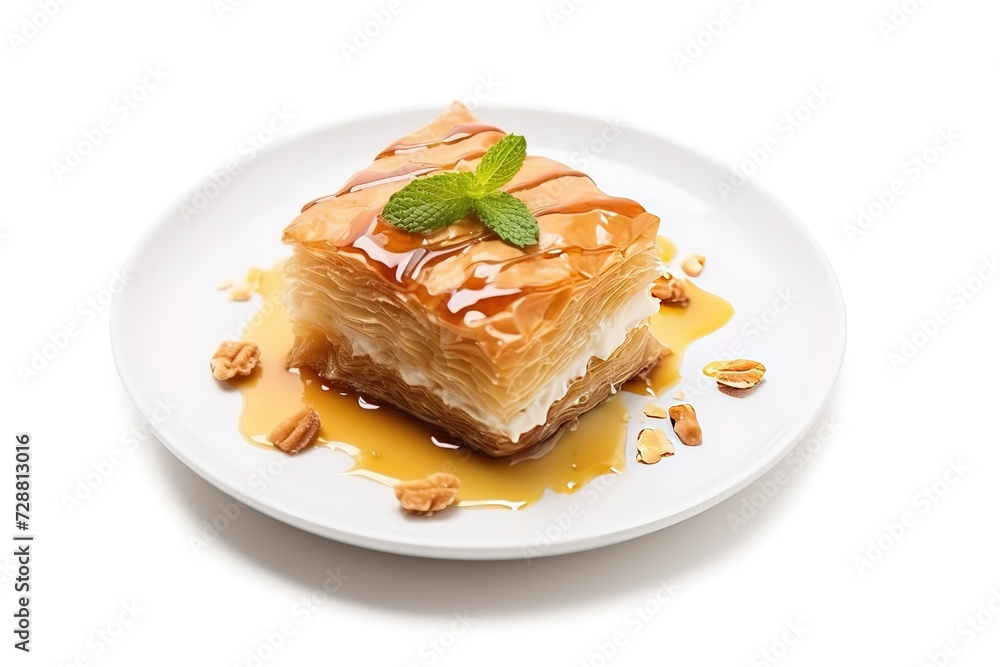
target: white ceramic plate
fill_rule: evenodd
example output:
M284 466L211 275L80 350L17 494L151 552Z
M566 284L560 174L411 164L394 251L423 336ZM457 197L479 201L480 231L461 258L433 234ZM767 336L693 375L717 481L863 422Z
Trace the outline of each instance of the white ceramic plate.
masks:
M224 278L240 278L252 264L266 268L289 253L279 242L282 229L304 202L335 190L386 145L432 119L436 110L410 111L356 121L305 134L258 154L222 189L206 185L207 208L185 222L181 205L192 205L191 193L162 215L141 240L126 262L133 281L117 296L111 312L114 356L125 388L164 445L193 470L220 489L264 513L305 530L348 543L401 554L458 559L512 559L570 553L616 543L658 530L701 512L745 487L779 461L806 433L821 412L839 372L845 344L845 312L836 279L822 251L794 215L750 182L723 203L716 184L729 178L727 169L675 143L635 130L607 129L603 121L565 114L517 109L481 109L478 114L486 121L526 136L531 152L560 159L589 173L606 192L633 198L663 219L661 230L684 251L706 255L710 262L698 284L732 302L737 314L725 328L690 347L682 367L689 399L697 406L706 441L652 467L630 462L625 476L605 476L572 496L551 493L524 510L458 510L423 520L404 516L390 490L372 481L339 474L351 466L347 456L321 448L294 458L248 446L237 430L242 397L212 380L206 360L220 340L236 332L257 307L253 302L230 302L213 288ZM691 387L705 362L724 357L734 344L743 345L739 355L764 361L769 380L748 398L725 397L708 383L697 397ZM629 448L642 424L643 397L627 395L633 418Z

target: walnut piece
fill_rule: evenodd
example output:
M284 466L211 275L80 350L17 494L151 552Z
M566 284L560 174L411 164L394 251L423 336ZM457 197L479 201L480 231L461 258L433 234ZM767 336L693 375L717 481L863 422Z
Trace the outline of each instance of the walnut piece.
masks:
M677 278L669 273L665 273L654 281L651 295L660 300L662 304L675 306L686 307L689 302L684 286L683 280Z
M687 257L682 261L681 266L682 270L689 276L694 277L700 276L704 268L706 260L705 256L696 255L692 255Z
M641 463L648 464L655 464L665 457L673 456L676 453L674 447L663 430L658 428L640 430L638 438L636 460Z
M215 378L219 380L227 380L237 375L248 376L260 361L260 349L256 344L245 341L224 341L217 349L210 361L210 367Z
M458 477L448 473L439 472L422 479L399 482L394 488L395 495L404 509L419 515L429 516L449 506L454 503L461 483Z
M297 453L312 443L316 436L321 426L319 414L312 405L307 405L294 415L281 422L268 436L268 441L281 450L290 454Z
M715 370L715 378L720 387L728 387L732 389L743 390L753 388L764 379L766 368L760 362L744 359L737 359L720 363Z
M687 403L682 405L672 406L668 411L673 427L674 431L683 444L689 446L698 446L702 444L702 430L693 407Z
M666 419L668 415L666 410L662 406L650 403L644 409L644 414L648 417L658 419Z

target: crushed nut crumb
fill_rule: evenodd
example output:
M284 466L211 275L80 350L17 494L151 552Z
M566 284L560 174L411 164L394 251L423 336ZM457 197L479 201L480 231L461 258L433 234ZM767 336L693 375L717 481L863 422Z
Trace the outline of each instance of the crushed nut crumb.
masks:
M429 516L451 505L455 502L458 490L461 484L459 478L449 473L438 472L422 479L399 482L394 488L395 494L403 509L419 515Z
M726 387L737 390L750 390L762 381L766 372L764 365L756 361L745 359L736 359L721 363L715 367L715 378L720 388Z
M235 301L246 301L251 298L253 291L253 286L247 282L242 281L234 284L229 288L229 299Z
M666 409L659 405L650 403L644 409L644 414L648 417L658 419L666 419L668 415Z
M663 430L658 428L642 429L638 436L636 460L641 463L648 464L655 464L665 457L673 456L675 452L674 447Z
M689 446L698 446L702 444L702 430L697 418L695 411L691 405L687 404L672 406L668 411L673 427L674 431L683 444Z
M652 289L652 295L666 305L686 307L689 302L685 289L683 280L679 279L667 272L655 280Z
M312 443L318 433L321 426L319 414L312 405L307 405L294 415L281 422L268 436L268 440L276 447L289 454L297 453Z
M245 376L249 375L259 362L260 356L260 349L256 344L245 341L224 341L217 349L210 361L210 367L215 378L219 380L228 380L237 375Z
M682 261L681 266L682 270L689 276L694 277L700 276L704 268L706 260L705 256L696 255L692 255L687 257Z

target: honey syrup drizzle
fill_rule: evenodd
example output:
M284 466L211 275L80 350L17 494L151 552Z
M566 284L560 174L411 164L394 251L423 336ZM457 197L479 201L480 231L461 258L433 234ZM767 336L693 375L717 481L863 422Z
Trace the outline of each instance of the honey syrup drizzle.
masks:
M624 386L625 390L635 393L658 396L681 381L680 366L687 348L693 343L724 326L733 317L734 309L727 301L700 288L689 281L684 286L690 303L685 307L664 305L650 320L650 326L655 337L671 351L645 378L631 381Z
M245 338L261 347L261 363L248 378L231 381L244 397L239 429L247 442L270 449L266 436L274 426L306 404L314 405L323 423L315 446L342 451L354 460L346 474L365 477L390 486L400 480L420 478L437 471L452 473L462 479L458 506L495 506L518 509L539 499L547 488L562 494L574 493L599 475L625 472L626 436L630 415L620 398L613 398L580 418L577 426L535 450L506 459L493 459L447 442L447 436L437 434L390 407L373 405L357 395L327 386L310 368L287 370L284 365L294 339L282 299L284 284L280 263L269 270L253 269L247 279L265 299ZM733 314L727 302L688 284L690 303L686 309L661 308L651 321L654 334L673 351L646 381L634 381L626 387L633 392L658 394L679 381L678 367L684 350L690 343L722 326ZM661 252L673 247L661 244Z

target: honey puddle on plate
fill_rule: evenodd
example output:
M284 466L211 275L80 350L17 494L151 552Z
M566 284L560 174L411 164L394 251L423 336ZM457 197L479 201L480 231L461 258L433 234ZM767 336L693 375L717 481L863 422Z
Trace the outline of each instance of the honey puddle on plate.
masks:
M280 263L268 271L253 269L247 279L265 302L249 320L246 338L261 347L261 363L248 378L231 382L242 394L244 403L239 426L244 437L255 445L271 448L265 437L276 425L306 404L315 405L323 423L315 446L344 451L355 463L346 474L369 478L389 486L400 480L421 478L437 471L454 474L463 481L457 501L460 506L492 505L518 509L540 498L547 488L566 495L575 492L599 475L625 472L626 434L630 414L617 396L581 417L575 429L566 431L537 450L498 461L449 443L446 435L433 432L390 407L371 405L361 397L324 385L318 375L309 369L286 370L285 363L293 338L282 298L284 287ZM639 393L660 393L678 382L680 358L690 343L722 327L734 314L730 304L688 283L689 307L683 308L662 307L652 319L653 332L672 351L646 381L631 382L625 389ZM673 246L661 242L661 251L667 260Z

